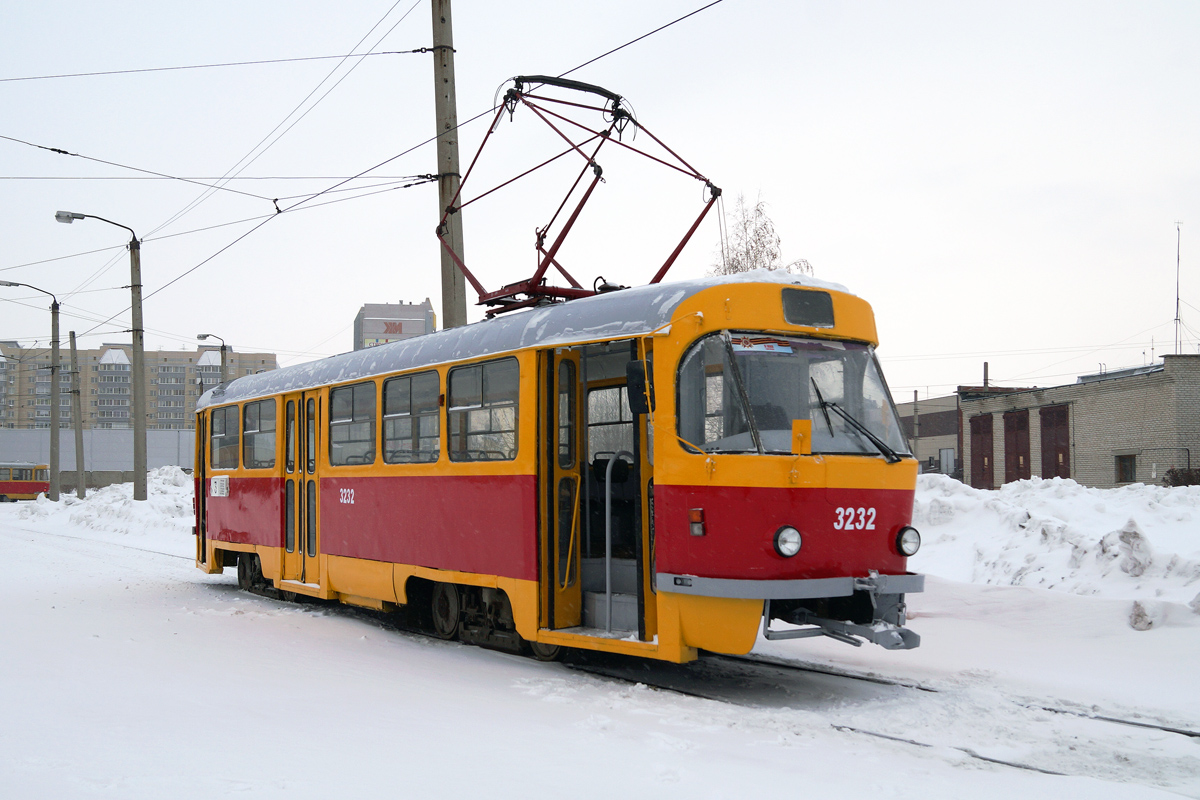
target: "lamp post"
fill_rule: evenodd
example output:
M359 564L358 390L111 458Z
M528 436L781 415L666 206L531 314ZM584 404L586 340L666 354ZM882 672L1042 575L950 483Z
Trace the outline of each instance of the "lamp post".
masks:
M221 369L220 379L219 383L224 383L227 377L226 367L227 357L227 348L224 340L220 337L213 334L205 333L196 335L198 340L205 340L211 337L218 339L221 343L220 347Z
M146 402L144 351L144 332L142 320L142 291L140 261L140 243L132 228L97 216L59 210L55 216L57 221L69 224L78 219L95 219L130 231L131 239L128 246L131 258L132 332L133 409L134 451L134 500L147 500Z
M10 281L0 281L0 286L9 287L25 287L49 295L52 299L51 311L52 315L51 363L50 452L50 476L49 499L56 502L59 500L60 488L59 442L60 409L59 386L59 304L54 294L38 287L26 283Z

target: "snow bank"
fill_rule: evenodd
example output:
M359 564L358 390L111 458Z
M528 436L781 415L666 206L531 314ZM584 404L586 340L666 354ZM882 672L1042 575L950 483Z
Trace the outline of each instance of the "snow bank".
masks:
M86 528L109 537L160 538L164 535L185 534L190 536L193 523L193 478L176 466L166 466L149 471L147 483L147 501L139 504L133 500L133 483L116 484L88 492L83 502L73 494L62 493L60 503L54 503L41 496L34 502L21 503L14 514L15 520L42 526Z
M919 478L913 520L925 539L921 552L909 562L913 569L957 581L983 584L1037 587L1085 595L1134 600L1131 625L1150 627L1175 613L1185 612L1184 603L1200 613L1200 486L1171 488L1136 484L1114 489L1090 489L1071 480L1035 478L1011 483L993 491L975 489L943 475L923 475Z

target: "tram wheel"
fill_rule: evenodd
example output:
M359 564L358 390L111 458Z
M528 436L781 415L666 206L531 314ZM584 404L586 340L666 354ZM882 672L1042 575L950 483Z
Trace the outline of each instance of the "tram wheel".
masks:
M557 661L561 656L564 648L558 645L532 641L527 642L531 655L537 660L547 662Z
M238 555L237 564L237 576L239 588L248 592L253 590L253 567L251 563L252 558L251 554L242 553Z
M455 585L446 583L436 583L433 588L431 606L434 634L439 638L448 640L455 638L458 631L461 608L459 592Z

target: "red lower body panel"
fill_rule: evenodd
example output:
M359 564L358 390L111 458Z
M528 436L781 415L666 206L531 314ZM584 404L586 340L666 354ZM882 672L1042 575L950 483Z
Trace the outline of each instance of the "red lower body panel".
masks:
M655 485L656 570L662 572L720 578L753 579L797 579L867 575L871 568L883 574L903 574L906 570L906 559L895 550L895 538L901 527L910 524L914 492L904 490L695 486ZM798 554L788 559L775 552L773 542L776 531L788 524L802 533L802 548ZM704 536L690 535L688 510L704 509Z
M49 493L49 483L37 481L0 481L0 495L11 497L16 496L35 496L39 493Z
M207 537L212 540L277 547L283 547L283 479L276 477L231 477L229 483L229 497L206 497L207 519Z
M327 554L532 580L538 578L536 477L531 475L487 476L322 478L320 495L321 549Z

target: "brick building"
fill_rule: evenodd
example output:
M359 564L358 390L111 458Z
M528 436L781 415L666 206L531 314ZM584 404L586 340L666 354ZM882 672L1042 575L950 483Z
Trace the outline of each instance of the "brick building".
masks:
M221 381L220 347L202 346L193 351L149 351L145 352L148 429L189 429L194 427L195 402L203 392ZM50 351L48 347L23 348L16 342L0 340L0 428L50 428ZM81 373L83 428L131 428L132 395L131 344L105 344L98 348L77 351ZM277 357L271 353L244 353L226 349L226 379L277 368ZM69 346L60 347L60 425L68 428L72 423L70 393L73 385Z
M1007 390L1003 393L973 394L968 387L960 387L959 406L961 412L963 481L978 488L994 488L1011 481L1033 477L1069 477L1084 485L1107 488L1134 482L1158 483L1169 468L1192 468L1192 453L1200 457L1200 355L1167 355L1160 364L1080 377L1075 384L1037 389Z

